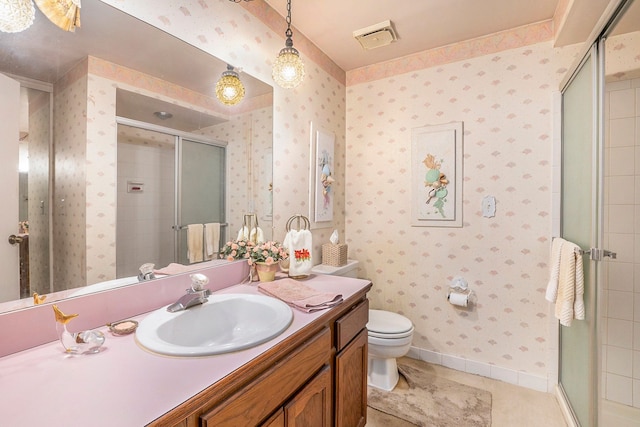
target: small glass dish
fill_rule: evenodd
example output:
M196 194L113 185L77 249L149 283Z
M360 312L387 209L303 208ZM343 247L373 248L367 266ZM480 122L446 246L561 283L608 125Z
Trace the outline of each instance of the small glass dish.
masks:
M138 326L138 321L127 319L129 320L122 320L117 322L109 323L106 325L113 334L118 335L126 335L134 332Z

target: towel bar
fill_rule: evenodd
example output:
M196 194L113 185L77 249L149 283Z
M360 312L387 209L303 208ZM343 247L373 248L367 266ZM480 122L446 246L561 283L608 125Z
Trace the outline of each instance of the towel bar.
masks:
M596 248L591 248L587 250L581 249L576 249L576 253L580 255L589 255L591 260L595 260L600 261L603 257L608 257L612 259L617 259L617 253L608 250L604 250Z
M183 225L177 226L179 225L173 225L172 228L174 230L185 230L189 227L187 225ZM225 227L229 225L226 223L222 223L221 222L220 227Z

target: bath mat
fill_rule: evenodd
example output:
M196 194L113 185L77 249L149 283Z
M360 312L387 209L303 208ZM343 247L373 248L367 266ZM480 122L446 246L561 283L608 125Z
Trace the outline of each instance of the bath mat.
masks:
M424 362L407 358L398 359L398 370L407 382L401 380L396 388L390 392L368 387L368 406L379 411L389 414L421 427L489 427L491 423L491 413L492 397L490 392L439 377L429 372L429 365Z

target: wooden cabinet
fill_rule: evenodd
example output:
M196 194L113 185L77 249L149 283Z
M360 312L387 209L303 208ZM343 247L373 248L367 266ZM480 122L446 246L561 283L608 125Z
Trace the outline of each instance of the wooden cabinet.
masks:
M367 387L368 335L365 327L368 319L368 301L365 300L336 322L337 354L335 360L335 427L363 427L366 423L367 399Z
M285 406L284 410L286 425L288 427L330 427L332 416L331 390L332 386L331 369L328 365L319 373Z
M270 350L153 422L149 426L203 427L248 426L283 427L328 427L332 426L351 427L365 426L366 417L367 333L365 327L368 320L368 302L365 296L368 287L360 293L327 313L292 336L277 344Z

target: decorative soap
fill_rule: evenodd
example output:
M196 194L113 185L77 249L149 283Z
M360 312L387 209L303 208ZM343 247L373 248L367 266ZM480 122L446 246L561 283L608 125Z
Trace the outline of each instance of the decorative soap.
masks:
M107 325L112 333L118 335L126 335L131 333L135 331L138 325L138 322L134 320L123 320L121 321L107 324Z

